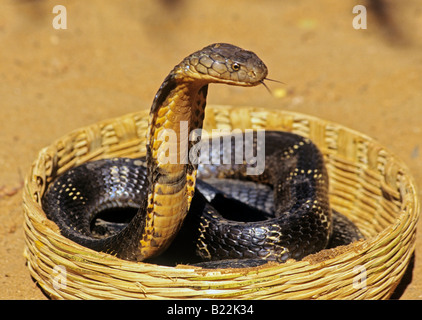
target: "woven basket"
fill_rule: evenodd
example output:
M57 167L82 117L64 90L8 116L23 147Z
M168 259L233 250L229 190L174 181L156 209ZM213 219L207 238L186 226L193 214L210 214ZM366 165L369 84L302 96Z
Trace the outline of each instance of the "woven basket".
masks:
M195 299L214 298L237 299L385 299L389 297L402 277L414 250L416 225L419 213L419 202L413 179L408 170L400 160L372 139L337 124L301 114L296 113L247 107L209 106L206 114L205 129L220 128L264 128L291 131L310 138L320 147L325 156L330 179L330 197L333 208L346 215L357 224L367 239L336 250L326 250L298 262L290 261L284 264L272 263L256 268L207 270L189 266L168 267L151 264L124 261L109 255L96 252L76 244L61 235L56 225L47 219L40 205L40 200L48 184L52 179L70 168L87 161L111 157L137 157L145 154L145 134L148 123L148 110L101 122L72 132L42 150L26 178L24 192L24 226L26 242L25 255L31 275L50 297L60 299Z

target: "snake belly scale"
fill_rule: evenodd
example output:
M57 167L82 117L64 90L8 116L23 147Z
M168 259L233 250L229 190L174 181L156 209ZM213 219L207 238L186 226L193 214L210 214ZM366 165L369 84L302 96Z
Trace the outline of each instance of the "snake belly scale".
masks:
M84 246L129 260L143 261L160 255L170 246L179 232L189 212L189 223L194 223L191 242L195 244L196 254L205 260L238 259L251 259L284 261L290 258L298 259L327 247L336 231L336 214L332 216L328 198L328 178L322 155L315 145L308 139L287 132L265 132L265 171L260 175L246 175L247 163L200 166L197 182L198 163L186 157L194 147L194 141L184 141L191 131L202 128L209 84L216 83L248 87L263 84L267 76L267 68L256 54L230 44L218 43L208 46L188 56L170 72L159 89L152 104L147 133L146 157L141 159L107 159L85 163L66 172L51 183L42 201L47 217L58 225L63 235ZM122 217L129 208L131 213L125 220L93 228L93 222L98 215L107 211ZM352 225L351 232L336 232L349 242L360 238L359 232ZM176 161L162 161L169 157L169 150L177 150ZM176 133L176 139L164 139L168 129ZM237 150L233 143L230 147L233 157ZM217 186L226 187L227 191L219 191ZM238 216L232 212L244 212ZM256 134L253 143L257 145ZM202 144L208 142L204 137ZM105 231L99 233L102 226Z

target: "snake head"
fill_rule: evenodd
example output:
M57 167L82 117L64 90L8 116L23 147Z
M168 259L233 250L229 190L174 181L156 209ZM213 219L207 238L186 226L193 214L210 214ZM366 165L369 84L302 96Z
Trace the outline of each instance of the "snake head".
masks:
M190 55L179 65L180 67L176 72L181 79L202 80L207 83L222 83L241 86L254 86L262 83L268 73L267 67L259 57L254 53L230 44L222 43L217 43L208 46Z

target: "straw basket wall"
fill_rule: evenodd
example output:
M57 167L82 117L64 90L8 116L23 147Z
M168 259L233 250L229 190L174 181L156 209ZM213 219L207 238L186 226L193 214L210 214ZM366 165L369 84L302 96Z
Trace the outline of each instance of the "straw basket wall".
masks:
M145 154L145 134L148 123L148 110L101 122L75 131L63 137L41 151L26 178L24 192L24 226L26 242L25 254L31 275L47 294L56 299L167 299L178 298L199 299L210 298L263 299L385 299L389 297L400 280L409 262L415 246L415 231L419 213L419 204L413 180L408 170L398 158L370 138L334 123L297 113L243 107L211 106L207 109L205 129L220 128L264 128L291 131L310 138L319 146L325 155L330 178L330 196L333 207L353 220L367 239L337 250L328 250L299 262L290 261L284 264L270 264L256 268L206 270L189 266L167 267L144 263L129 262L84 248L61 236L56 225L47 219L39 203L49 182L55 177L72 167L87 161L110 157L136 157Z

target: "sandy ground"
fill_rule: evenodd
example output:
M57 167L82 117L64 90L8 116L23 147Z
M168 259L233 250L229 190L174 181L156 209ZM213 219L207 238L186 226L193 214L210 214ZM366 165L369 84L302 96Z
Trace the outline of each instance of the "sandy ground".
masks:
M422 186L422 127L422 10L418 0L388 1L288 1L254 0L234 1L225 0L203 1L186 0L148 1L85 1L1 0L0 5L0 285L0 299L47 299L28 275L23 254L22 180L40 149L71 130L105 119L149 107L156 90L171 68L188 54L212 42L229 42L255 51L266 63L270 70L269 77L283 81L285 85L269 83L275 95L271 96L263 87L249 89L220 86L210 87L208 103L213 104L252 105L262 107L278 108L310 114L340 123L373 137L402 158L410 168L418 183ZM422 299L422 239L419 233L414 261L393 298ZM357 4L365 4L368 11L367 30L354 30L352 8ZM53 6L63 4L67 10L67 30L53 29Z

